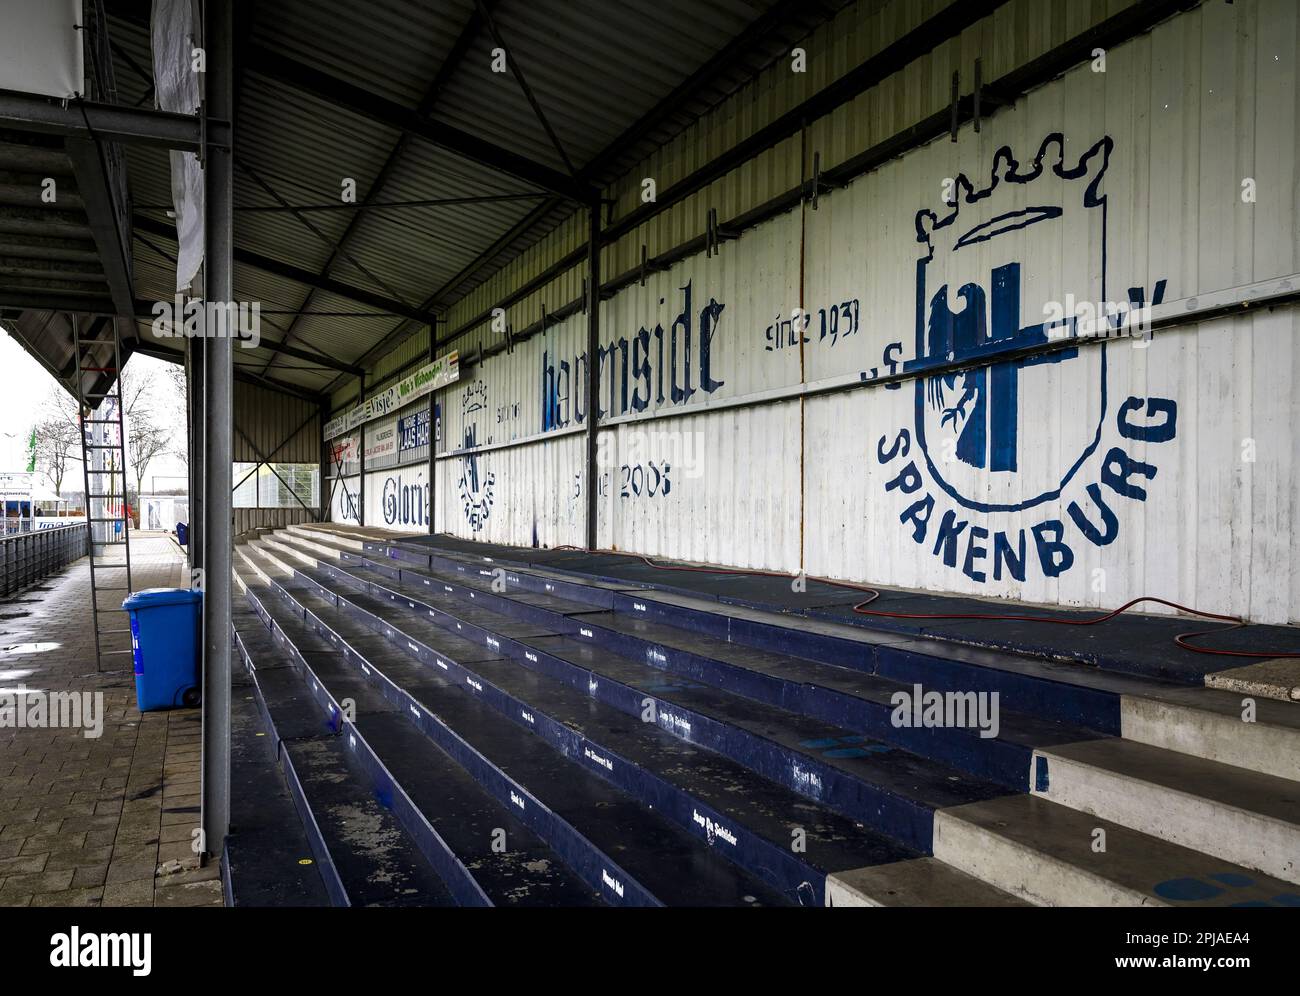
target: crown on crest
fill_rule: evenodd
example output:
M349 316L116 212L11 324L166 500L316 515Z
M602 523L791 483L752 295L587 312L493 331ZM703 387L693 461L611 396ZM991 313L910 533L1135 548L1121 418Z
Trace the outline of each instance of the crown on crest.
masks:
M1067 159L1063 134L1055 131L1044 138L1032 160L1023 165L1016 159L1010 146L1003 146L995 153L987 181L974 181L963 172L953 180L953 201L943 204L939 211L923 208L915 216L917 241L927 247L927 258L934 258L934 235L945 229L957 230L963 204L976 204L990 197L1004 184L1025 185L1045 177L1084 182L1082 205L1092 207L1103 203L1106 196L1097 192L1109 162L1114 140L1106 135L1095 142L1074 161ZM1009 228L1018 227L1061 214L1061 209L1054 206L1028 208L982 222L954 239L954 247L981 241Z

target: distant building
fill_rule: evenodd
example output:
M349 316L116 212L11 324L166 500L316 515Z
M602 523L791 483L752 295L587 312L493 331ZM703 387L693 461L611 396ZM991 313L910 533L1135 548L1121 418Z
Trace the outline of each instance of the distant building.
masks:
M25 471L0 471L0 495L4 508L4 533L8 534L71 524L85 520L81 515L69 515L69 502L39 481L36 473Z

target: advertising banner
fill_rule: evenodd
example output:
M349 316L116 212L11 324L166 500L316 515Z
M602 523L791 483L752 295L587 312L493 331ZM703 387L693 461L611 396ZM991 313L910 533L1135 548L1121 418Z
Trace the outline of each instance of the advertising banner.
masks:
M429 409L424 409L399 419L398 426L399 450L404 452L426 446L429 441Z
M386 389L370 397L347 413L330 420L324 427L324 439L330 439L362 424L392 413L418 399L457 380L459 376L458 361L458 352L452 351L391 385Z

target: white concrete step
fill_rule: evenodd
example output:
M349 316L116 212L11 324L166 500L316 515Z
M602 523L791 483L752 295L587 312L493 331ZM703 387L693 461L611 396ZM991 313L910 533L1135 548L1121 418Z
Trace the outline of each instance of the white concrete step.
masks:
M334 542L360 551L365 541L379 538L376 533L388 534L387 531L364 530L340 524L324 523L303 523L285 527L288 531L305 536L323 536ZM390 534L394 536L400 536L400 534Z
M318 531L314 532L300 532L286 529L277 531L272 538L279 540L286 540L331 559L339 559L341 547L351 548L349 541L327 536Z
M314 555L273 536L264 536L253 542L252 547L287 568L297 565L313 568L317 566L319 558Z
M1033 905L933 858L919 858L913 860L894 862L833 874L827 877L825 904L829 907L1018 907Z
M1300 704L1207 688L1163 688L1151 694L1123 694L1121 701L1121 728L1123 738L1282 778L1300 779Z
M1300 882L1300 782L1287 779L1114 737L1035 750L1032 792L1053 802L1290 882Z
M264 552L251 543L236 544L234 569L238 574L245 572L263 583L269 583L272 576L283 578L292 573L287 568L265 557Z
M1016 795L942 810L935 814L934 858L1032 904L1054 906L1230 906L1248 902L1279 906L1300 902L1295 885L1031 795Z

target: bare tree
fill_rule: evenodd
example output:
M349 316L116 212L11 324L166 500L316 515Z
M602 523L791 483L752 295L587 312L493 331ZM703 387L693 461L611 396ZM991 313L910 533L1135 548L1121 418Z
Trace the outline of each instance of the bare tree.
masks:
M141 371L139 367L124 365L119 377L118 389L124 417L128 425L132 425L137 417L153 419L154 411L154 400L152 396L155 380L154 372L149 370Z
M75 458L73 454L79 442L77 427L59 418L45 418L35 426L36 438L36 465L48 479L56 493L61 493L64 479L69 465Z
M79 459L80 423L75 399L61 388L52 386L40 409L40 420L36 427L36 461L38 467L50 481L56 493L60 493L70 463Z
M149 465L154 458L167 451L172 434L159 417L159 406L155 391L156 379L153 371L125 365L119 377L118 392L121 400L126 438L126 460L136 483L136 502L143 490L143 483Z
M136 503L143 490L143 482L149 465L155 457L166 452L171 440L171 434L169 430L152 422L151 416L137 414L132 420L128 430L127 457L136 482Z
M164 375L167 416L176 427L172 438L179 443L171 452L187 467L189 462L188 441L187 382L185 366L181 364L168 364L165 368Z
M167 452L177 437L174 421L184 405L184 369L169 365L166 369L166 383L159 392L154 372L137 368L124 368L117 386L126 432L126 454L136 485L136 497L141 493L149 465L158 456ZM37 464L57 491L61 491L70 463L80 460L83 428L76 399L60 387L53 387L42 405L37 428ZM182 431L180 445L175 451L183 460L187 457L187 449ZM109 486L112 491L112 471L117 467L117 455L110 455ZM104 404L98 416L102 418L109 407ZM176 396L178 382L180 386L178 407ZM179 423L183 430L185 419L181 416Z

